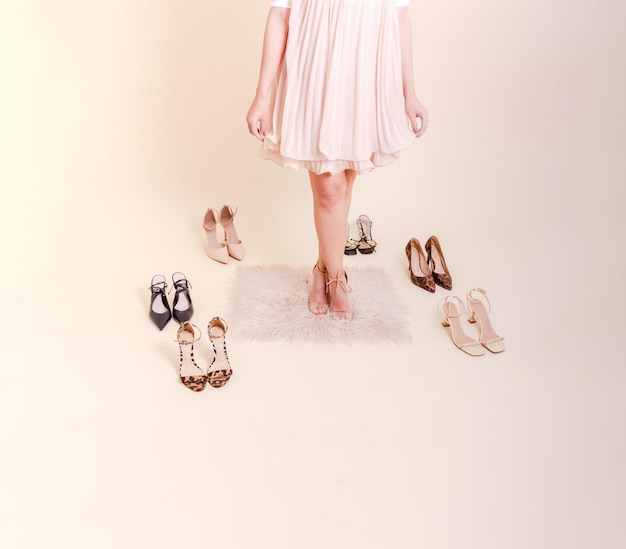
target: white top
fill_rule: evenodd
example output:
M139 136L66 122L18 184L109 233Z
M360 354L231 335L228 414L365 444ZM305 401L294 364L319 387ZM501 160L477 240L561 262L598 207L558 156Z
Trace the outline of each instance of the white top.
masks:
M271 6L274 7L278 7L291 8L291 4L292 0L271 0ZM410 1L411 0L396 0L396 4L398 7L403 6L408 6Z

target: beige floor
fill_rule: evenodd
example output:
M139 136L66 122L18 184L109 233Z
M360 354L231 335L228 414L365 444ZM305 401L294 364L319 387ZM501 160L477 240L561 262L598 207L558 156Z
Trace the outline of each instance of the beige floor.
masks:
M410 310L411 345L321 346L227 341L235 376L225 388L194 395L178 382L174 323L160 333L147 319L149 281L154 273L185 272L192 283L197 325L216 315L227 316L234 263L223 267L205 257L200 222L205 209L226 202L240 207L236 225L247 249L245 265L312 265L314 244L307 176L260 161L242 120L254 87L265 5L220 7L204 2L62 2L31 1L7 6L0 25L2 156L2 368L0 375L0 546L8 548L347 548L442 549L617 548L626 545L623 511L626 503L626 416L624 359L620 357L624 331L624 180L618 156L623 152L623 51L621 14L607 2L511 2L498 9L489 2L413 5L420 95L431 111L432 128L395 163L359 179L350 218L366 213L374 220L375 255L347 258L347 266L381 265ZM447 292L430 295L410 284L403 248L410 236L424 241L431 233L440 236L459 296L476 284L486 289L493 302L493 323L506 338L507 352L475 359L456 350L437 317L436 304ZM210 358L205 337L196 347L202 365Z

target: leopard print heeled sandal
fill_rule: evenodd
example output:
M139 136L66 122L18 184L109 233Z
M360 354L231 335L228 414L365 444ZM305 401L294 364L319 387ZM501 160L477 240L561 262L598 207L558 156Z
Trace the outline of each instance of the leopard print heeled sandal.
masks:
M186 387L195 392L200 392L205 389L207 381L207 377L202 370L197 365L194 358L194 349L193 344L200 339L200 334L196 339L194 327L188 321L184 321L181 325L177 333L177 343L179 344L180 356L180 377L181 381ZM198 328L198 335L200 333Z
M214 350L214 355L212 363L208 369L207 374L207 381L212 387L219 388L224 386L229 380L232 374L227 352L225 337L228 328L226 322L219 317L215 317L209 322L207 330Z

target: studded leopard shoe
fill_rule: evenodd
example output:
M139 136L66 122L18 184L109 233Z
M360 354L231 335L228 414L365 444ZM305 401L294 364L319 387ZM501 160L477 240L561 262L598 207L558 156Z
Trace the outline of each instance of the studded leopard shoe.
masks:
M186 387L195 392L200 392L205 389L207 381L207 377L201 369L197 365L194 358L194 349L193 344L200 339L200 334L196 339L194 327L188 321L184 321L181 325L177 333L177 341L179 345L180 355L180 377L181 381Z
M430 292L435 292L436 288L435 281L420 243L416 238L412 238L407 244L405 248L405 252L409 262L409 270L412 283Z
M207 381L211 386L216 388L223 387L229 380L232 374L232 370L229 361L226 346L225 336L228 328L226 322L219 317L215 317L209 322L207 330L214 350L214 355L212 363L208 369L207 374Z
M425 242L425 249L427 256L427 260L433 276L435 283L447 290L452 290L452 279L443 254L438 238L433 235Z

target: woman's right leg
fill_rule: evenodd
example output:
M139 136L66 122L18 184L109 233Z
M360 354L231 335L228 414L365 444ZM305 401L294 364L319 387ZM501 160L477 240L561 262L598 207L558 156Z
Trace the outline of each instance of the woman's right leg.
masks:
M309 172L313 195L314 215L315 225L318 238L318 269L314 269L313 286L310 303L318 303L322 291L326 292L326 281L321 273L326 270L328 279L336 281L328 286L328 295L326 299L330 301L330 312L337 318L351 320L352 310L347 294L348 287L343 268L343 257L345 242L345 230L347 217L346 200L349 202L350 193L354 177L349 178L347 172L342 172L332 175L328 173L320 174Z

